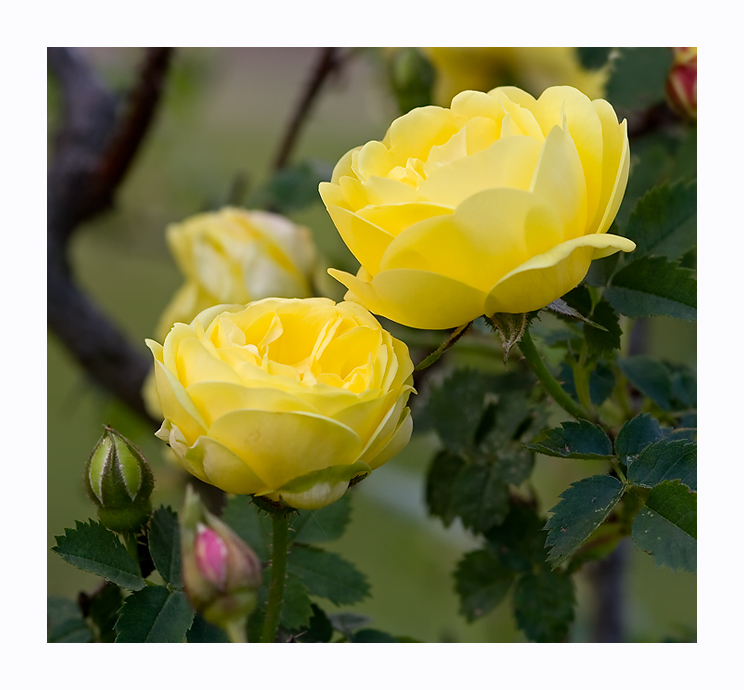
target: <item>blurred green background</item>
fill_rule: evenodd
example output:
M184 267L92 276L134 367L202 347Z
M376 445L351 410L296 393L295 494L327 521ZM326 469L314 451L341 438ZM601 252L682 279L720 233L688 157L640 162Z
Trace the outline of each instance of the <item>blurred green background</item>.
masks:
M143 352L161 312L181 281L165 244L165 225L226 202L237 180L248 180L251 189L265 181L285 128L319 51L313 48L177 49L158 116L119 194L115 210L78 230L70 251L77 280ZM438 443L433 433L416 434L404 452L354 489L352 524L344 536L328 547L352 560L370 579L373 597L350 609L371 617L375 628L429 642L524 641L513 622L508 601L472 625L459 616L452 575L458 560L479 542L456 524L449 529L427 516L424 501L424 474ZM164 460L162 444L150 429L88 380L51 333L48 338L48 475L47 550L67 526L96 515L81 483L84 464L106 422L134 440L151 462L157 479L154 501L180 507L184 475ZM378 65L369 52L361 52L326 86L301 135L291 160L318 159L330 167L350 148L381 137L398 112ZM626 621L629 641L660 641L669 637L687 637L696 630L696 576L654 567L650 558L627 543ZM649 321L649 352L673 362L696 363L696 325L667 319ZM538 456L533 480L546 511L571 482L597 472L592 464ZM318 204L290 216L311 228L326 264L355 271L355 262L339 238L318 197ZM131 83L142 52L137 49L84 48L104 81L122 94ZM48 593L74 598L79 590L93 588L98 580L72 567L48 550ZM592 612L591 592L583 575L577 577L579 604L571 641L589 641ZM48 140L51 144L60 106L56 85L48 80ZM329 296L340 300L344 290L329 280L322 286ZM448 366L467 361L467 353L452 352ZM499 352L494 353L493 365L501 367Z

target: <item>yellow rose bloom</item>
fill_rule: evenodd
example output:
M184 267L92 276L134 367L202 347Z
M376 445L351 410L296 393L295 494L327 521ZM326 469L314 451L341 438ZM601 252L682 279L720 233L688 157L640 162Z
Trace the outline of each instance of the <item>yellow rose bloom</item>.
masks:
M592 100L571 86L549 87L538 99L515 87L498 88L486 93L465 90L454 98L450 108L431 106L415 109L394 121L382 141L372 141L345 154L334 169L331 181L320 185L320 194L339 233L361 266L356 276L331 268L328 272L348 288L346 297L389 319L413 328L440 329L457 327L484 314L525 312L540 309L572 289L584 278L592 260L635 248L633 241L607 233L620 205L628 179L629 151L626 122L619 124L613 108L605 100Z
M532 93L540 93L548 87L556 85L567 85L575 87L591 98L602 98L609 75L609 67L596 70L589 70L583 67L575 47L426 47L420 49L433 65L436 72L435 103L447 105L457 93L467 90L487 91L497 86L516 85Z
M157 435L168 443L181 463L193 475L230 493L257 495L298 508L318 508L339 499L355 477L365 476L399 452L409 441L413 424L406 404L411 391L413 366L406 345L391 336L363 306L345 302L337 304L326 298L289 299L269 298L246 305L216 306L201 312L190 324L176 323L163 342L146 341L154 356L157 391L165 420Z
M200 311L217 304L246 303L268 297L305 297L311 294L310 282L315 260L315 250L309 230L278 214L227 207L218 211L195 215L180 223L170 225L166 231L167 242L185 281L161 316L156 332L158 338L163 339L175 322L189 323Z

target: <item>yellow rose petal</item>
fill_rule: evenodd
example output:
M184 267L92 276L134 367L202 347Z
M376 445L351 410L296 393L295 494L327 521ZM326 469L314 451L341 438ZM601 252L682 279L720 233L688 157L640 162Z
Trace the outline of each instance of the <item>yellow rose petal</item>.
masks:
M241 494L253 494L265 490L266 485L244 461L229 449L214 439L208 436L202 436L186 454L186 460L195 463L200 462L208 482L228 493Z
M587 272L592 259L607 256L618 251L632 251L635 247L634 242L622 237L604 234L586 236L565 242L545 253L534 257L503 278L491 291L485 304L486 314L490 315L497 312L514 313L521 313L539 309L567 293L583 279Z
M328 212L347 246L358 261L362 264L368 266L370 270L375 271L379 269L379 261L390 243L394 237L389 231L384 230L373 222L338 206L332 206L328 208Z
M357 434L347 427L326 417L299 412L270 412L255 410L236 410L217 419L209 430L209 436L234 452L262 479L268 488L278 488L295 477L327 467L329 458L334 458L334 464L350 464L356 460L361 450L361 442Z

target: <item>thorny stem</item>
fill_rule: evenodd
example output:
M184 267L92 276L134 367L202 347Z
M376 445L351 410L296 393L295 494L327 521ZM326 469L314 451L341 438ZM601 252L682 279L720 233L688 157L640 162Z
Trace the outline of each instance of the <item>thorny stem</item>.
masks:
M450 349L468 330L472 323L472 321L456 328L447 340L415 367L416 372L427 368L436 362L446 350Z
M289 527L289 513L277 511L272 513L273 535L271 578L267 608L261 640L262 643L271 643L275 642L282 605L285 584Z

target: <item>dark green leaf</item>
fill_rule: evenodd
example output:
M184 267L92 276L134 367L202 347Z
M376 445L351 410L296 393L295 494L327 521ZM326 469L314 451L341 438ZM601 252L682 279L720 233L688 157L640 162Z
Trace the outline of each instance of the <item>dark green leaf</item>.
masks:
M654 562L658 565L664 565L674 570L682 569L694 572L696 568L696 535L697 531L696 518L696 494L689 491L687 487L678 481L660 483L652 489L647 498L644 506L636 515L632 528L632 537L638 548L653 555Z
M138 590L145 586L145 581L141 576L138 564L132 559L125 547L114 533L109 531L99 523L92 520L88 523L76 522L75 530L66 528L64 536L56 536L57 545L51 549L56 552L67 562L81 569L102 577L124 588L131 590Z
M272 522L270 516L260 510L251 500L249 496L235 496L228 499L221 519L253 549L261 561L265 563L269 561L272 541Z
M547 554L543 529L545 522L532 508L519 504L513 504L507 517L502 524L488 531L485 535L487 548L499 562L504 567L516 572L527 572L532 570L534 566L545 563Z
M116 643L179 643L184 642L188 630L192 624L194 613L189 606L184 593L179 591L172 592L161 586L149 586L129 596L124 603L116 627L118 633Z
M312 595L329 599L335 605L344 605L357 603L369 595L370 588L365 576L350 563L340 556L317 548L295 544L289 554L287 569L291 576L295 577L305 584Z
M453 504L453 509L460 517L464 526L476 532L483 532L503 522L509 510L509 486L502 480L499 466L495 463L473 463L465 466L451 487Z
M603 47L581 47L577 49L580 62L583 67L589 70L595 70L604 66L609 59L611 48Z
M620 313L633 318L641 318L651 316L668 316L690 321L696 319L697 286L693 271L682 267L678 264L667 261L664 257L642 257L627 264L613 275L609 286L604 293L605 298Z
M442 451L434 457L426 479L426 501L430 514L440 517L445 526L449 526L457 515L453 489L454 483L466 466L466 462L458 455L447 451Z
M671 410L672 381L669 369L664 363L644 355L617 360L618 366L631 384L643 394L652 400L661 408L665 410Z
M470 622L481 617L497 606L506 596L515 576L514 572L502 565L489 551L481 550L467 553L458 564L455 574L455 588L460 598L460 613Z
M646 255L665 256L671 259L678 259L692 248L696 243L696 226L697 194L696 181L689 183L679 182L671 186L666 184L652 189L640 200L631 214L627 225L623 234L636 243L637 247L634 254L636 258Z
M619 324L619 317L610 304L603 299L596 304L591 316L593 322L602 327L601 329L588 324L583 328L590 356L604 356L619 348L621 343L622 330Z
M625 465L633 461L638 454L647 446L663 437L663 433L657 420L648 414L641 414L626 422L620 430L615 442L615 449L621 460Z
M530 444L525 444L526 447L536 452L546 455L564 458L593 459L607 459L613 456L612 442L601 428L585 420L580 420L576 422L564 422L561 427L546 430Z
M205 620L202 615L197 613L194 617L193 623L187 634L186 638L188 643L225 643L229 642L227 635L223 629Z
M671 371L671 394L673 408L681 410L697 408L697 378L695 373L685 366L677 364L673 365L668 364L667 366Z
M298 631L308 626L313 615L312 602L309 595L309 591L306 585L295 577L289 577L285 585L284 598L279 621L282 628L286 630L294 631Z
M565 573L554 570L525 574L518 580L513 597L514 614L518 627L525 632L528 639L535 642L560 642L567 636L569 626L574 617L575 596L572 578Z
M93 632L84 619L80 610L76 603L61 597L47 596L47 643L87 643L93 641Z
M148 535L149 550L155 567L166 582L175 588L181 588L181 567L180 536L178 520L178 515L169 507L160 506L153 514Z
M618 53L611 61L611 74L607 84L605 97L616 109L629 110L639 110L665 100L665 83L672 64L672 51L668 48L643 47L645 48L618 48Z
M460 369L452 373L439 388L432 390L427 406L427 413L435 429L446 449L456 452L466 451L472 447L475 434L483 413L486 390L486 377L479 371L468 369Z
M574 483L560 495L562 500L550 511L554 513L548 521L545 528L549 531L545 546L552 547L548 556L554 567L558 565L575 552L581 545L605 519L622 496L625 489L620 481L608 475L596 475Z
M293 541L300 543L325 542L340 538L344 532L349 522L351 514L351 506L350 495L347 493L338 500L323 508L316 510L300 510L297 515L292 517L290 528L294 534Z
M400 640L389 634L378 630L366 628L355 632L349 642L358 643L398 643Z
M312 604L312 608L313 614L307 629L297 636L297 642L304 643L329 643L333 635L333 627L330 620L323 610L315 604Z
M690 443L685 440L669 440L663 439L646 447L629 467L627 477L630 482L636 485L651 488L665 481L679 480L690 489L696 492L697 482L696 443Z

